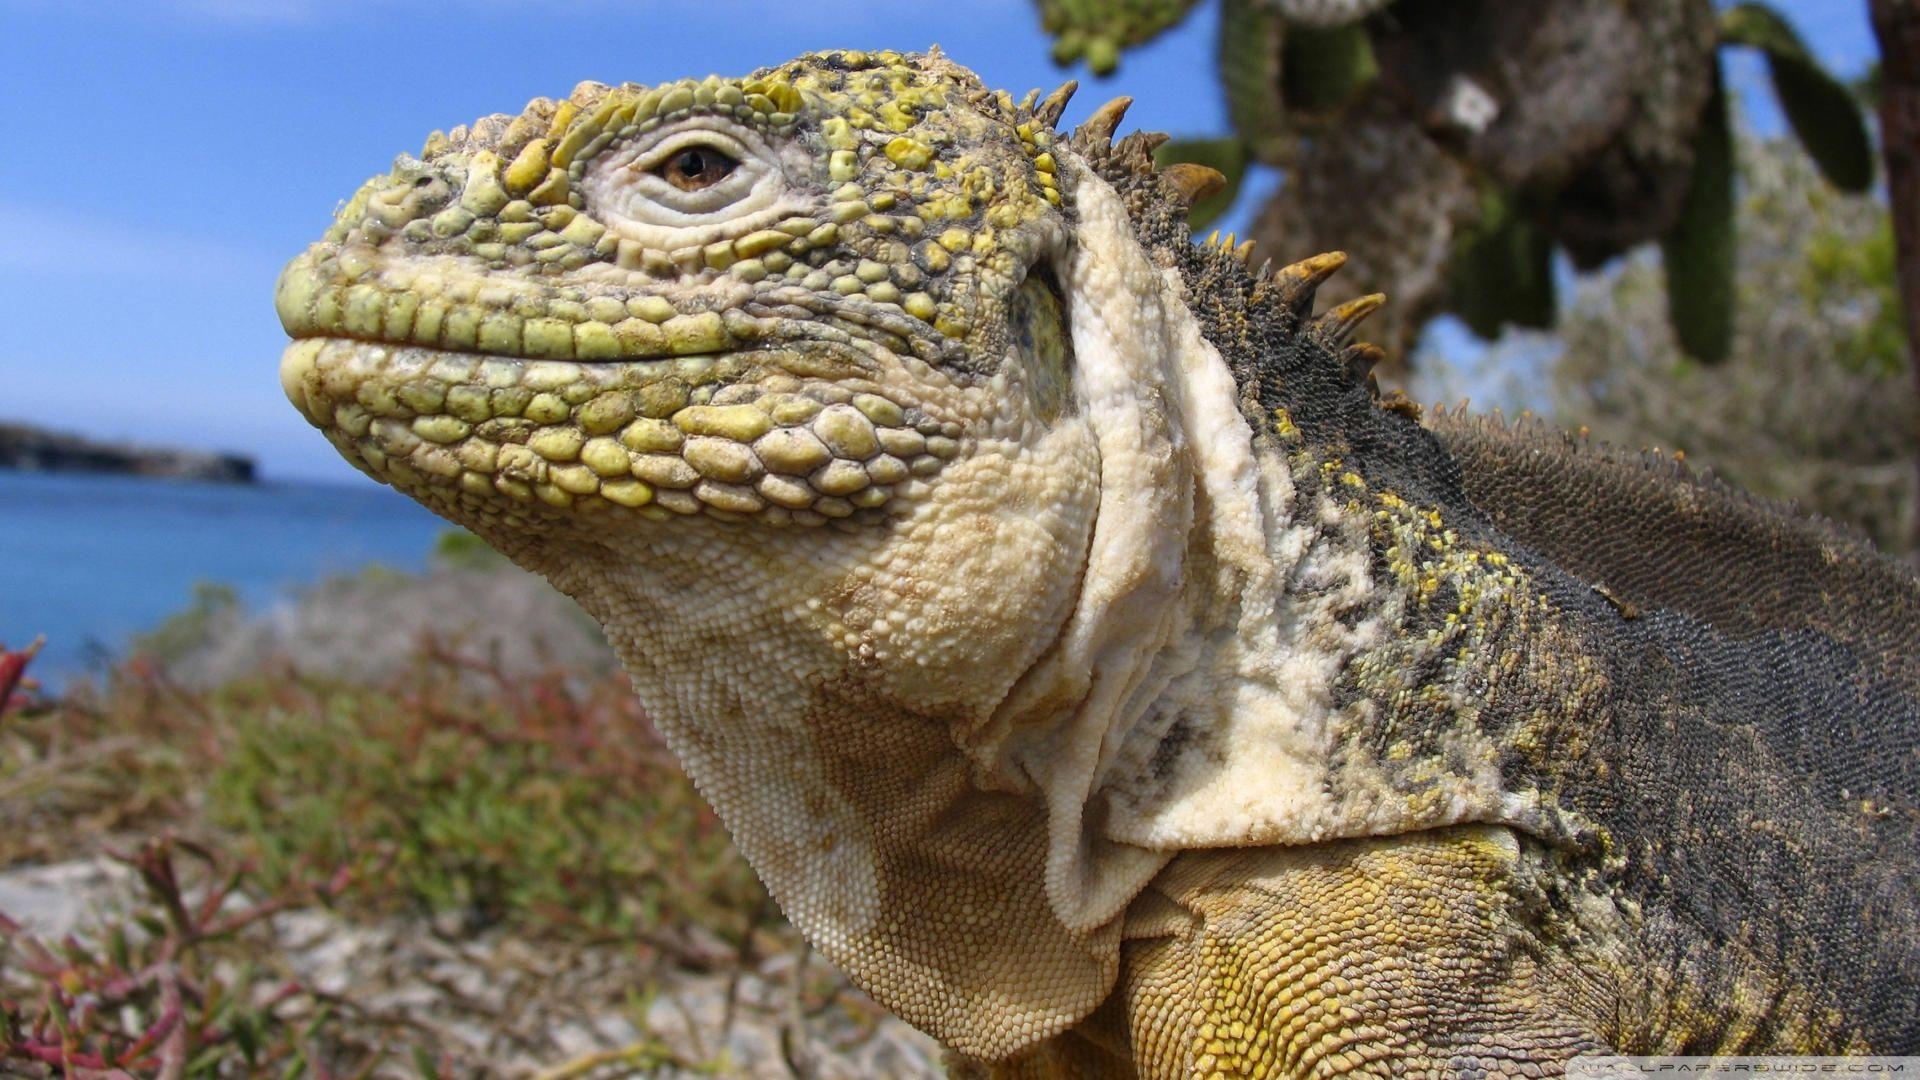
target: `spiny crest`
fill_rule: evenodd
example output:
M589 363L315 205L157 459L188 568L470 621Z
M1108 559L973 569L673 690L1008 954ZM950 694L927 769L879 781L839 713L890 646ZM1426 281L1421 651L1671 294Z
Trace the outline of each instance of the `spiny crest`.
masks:
M1383 293L1374 293L1345 302L1316 317L1313 321L1314 327L1326 335L1332 343L1344 345L1361 322L1384 305L1386 298Z
M1256 245L1254 241L1250 239L1243 242L1238 241L1235 233L1229 232L1224 235L1218 230L1214 230L1203 243L1204 247L1215 249L1221 254L1228 255L1243 265L1248 265Z
M1723 480L1711 468L1694 465L1682 448L1669 453L1657 446L1635 448L1596 437L1588 425L1566 428L1525 409L1509 417L1500 407L1476 411L1464 397L1452 405L1437 403L1431 408L1434 428L1469 433L1481 438L1506 440L1533 448L1643 471L1661 480L1682 483L1762 507L1789 508L1792 504L1751 494ZM1792 512L1806 516L1808 512L1795 508Z
M1288 264L1264 279L1256 290L1255 300L1291 314L1296 323L1306 318L1311 312L1318 288L1347 262L1347 255L1341 250L1319 254Z
M1078 88L1077 81L1069 80L1056 89L1032 109L1035 118L1051 127L1057 127L1064 112Z
M1157 168L1153 153L1168 140L1165 134L1138 131L1116 139L1116 131L1132 100L1121 96L1098 107L1069 137L1069 147L1103 180L1119 194L1138 240L1161 259L1171 258L1170 252L1191 242L1187 217L1193 198L1210 188L1211 182L1205 170L1164 172Z
M1350 300L1315 316L1313 310L1318 288L1346 263L1346 253L1335 251L1311 256L1269 272L1262 268L1248 296L1248 306L1276 312L1290 327L1313 334L1325 347L1353 383L1363 385L1383 408L1419 420L1420 408L1396 393L1383 400L1372 371L1386 355L1381 346L1351 340L1359 324L1385 304L1385 295L1376 293ZM1231 235L1220 246L1232 245Z
M1055 129L1064 111L1078 87L1077 81L1070 80L1058 87L1042 99L1040 88L1031 89L1018 103L1018 112Z
M1824 531L1834 534L1831 539L1857 545L1872 546L1856 526L1827 518L1789 500L1757 495L1726 480L1709 467L1695 464L1682 449L1669 453L1658 447L1635 448L1597 438L1586 424L1572 430L1550 422L1527 409L1509 418L1500 408L1475 412L1465 398L1450 406L1441 402L1430 409L1427 423L1457 456L1464 441L1478 441L1499 448L1509 461L1561 457L1579 464L1605 467L1698 492L1694 505L1701 499L1724 500L1727 505L1777 524L1789 524L1799 531ZM1868 552L1866 562L1883 563L1881 556ZM1902 594L1913 595L1912 586L1901 586Z
M1343 348L1339 354L1350 378L1367 385L1375 397L1379 396L1377 383L1373 375L1373 370L1386 354L1380 346L1370 343L1357 343Z
M1167 141L1165 134L1135 133L1115 142L1115 134L1133 99L1121 96L1102 104L1070 135L1072 145L1110 183L1120 190L1144 240L1164 218L1184 223L1186 212L1194 203L1220 191L1227 181L1219 171L1197 163L1177 162L1157 169L1152 152ZM1314 318L1312 314L1318 288L1347 262L1346 253L1334 251L1299 260L1270 273L1263 266L1245 297L1251 305L1281 312L1294 327L1310 326L1332 351L1354 381L1365 384L1377 399L1379 392L1371 371L1385 356L1380 346L1350 341L1359 324L1385 304L1384 294L1373 294L1343 303ZM1216 231L1201 244L1209 253L1248 269L1255 244ZM1070 82L1034 110L1051 109L1056 97L1061 108L1075 87ZM1393 411L1409 412L1398 404Z
M1167 134L1155 132L1135 132L1115 142L1115 134L1133 100L1122 95L1099 106L1070 136L1072 146L1110 183L1123 192L1137 225L1149 214L1183 223L1190 208L1197 202L1224 189L1228 180L1217 170L1196 163L1176 162L1160 168L1154 160L1154 152L1170 140ZM1056 97L1071 91L1073 83L1056 92ZM1042 107L1049 107L1054 99L1050 98Z
M1072 134L1076 142L1104 144L1111 144L1115 131L1133 102L1131 97L1121 96L1110 100L1097 108Z
M1405 393L1398 389L1393 389L1378 397L1379 407L1387 412L1399 414L1417 424L1423 422L1423 410L1420 404L1407 397Z
M1217 170L1207 166L1185 162L1177 162L1160 171L1164 181L1188 207L1200 200L1224 190L1227 183L1226 177Z

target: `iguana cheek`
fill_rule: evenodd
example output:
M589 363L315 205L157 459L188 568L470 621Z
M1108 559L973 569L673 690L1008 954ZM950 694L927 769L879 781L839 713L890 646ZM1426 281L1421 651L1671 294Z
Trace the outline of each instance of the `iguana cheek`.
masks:
M1052 642L1076 597L1095 518L1097 453L1083 432L1065 431L1032 445L985 441L945 471L925 502L899 524L893 541L878 549L860 573L865 588L844 613L850 650L872 659L868 676L902 704L928 715L988 717L1017 679Z

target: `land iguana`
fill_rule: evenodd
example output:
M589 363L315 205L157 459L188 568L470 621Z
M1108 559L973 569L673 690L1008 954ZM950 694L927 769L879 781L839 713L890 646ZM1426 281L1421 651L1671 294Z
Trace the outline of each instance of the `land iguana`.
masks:
M1199 166L1153 167L1154 134L1114 137L1124 98L1059 133L1071 88L1016 100L941 56L832 50L733 79L578 88L441 134L364 185L278 283L285 392L351 463L477 533L575 598L603 624L653 717L794 925L877 1000L948 1045L957 1072L997 1075L1545 1075L1582 1052L1920 1051L1919 580L1860 541L1679 471L1548 435L1379 399L1352 333L1378 297L1312 312L1338 254L1255 268L1243 246L1191 242L1185 208L1218 180Z

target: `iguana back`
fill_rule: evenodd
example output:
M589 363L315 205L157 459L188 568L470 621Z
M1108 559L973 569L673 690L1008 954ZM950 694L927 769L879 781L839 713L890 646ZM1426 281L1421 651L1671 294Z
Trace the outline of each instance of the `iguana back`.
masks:
M1850 647L1861 659L1902 682L1910 693L1920 693L1920 578L1862 538L1707 478L1655 454L1596 445L1536 421L1507 425L1501 419L1442 409L1430 413L1425 422L1459 466L1464 494L1507 534L1631 610L1669 609L1692 616L1729 635L1742 636L1765 630L1815 629Z
M1792 975L1773 992L1812 991L1822 984L1847 1006L1873 1046L1920 1048L1920 924L1914 917L1920 867L1920 579L1855 536L1691 473L1671 460L1591 446L1573 436L1440 410L1427 422L1458 467L1462 492L1508 538L1515 557L1558 569L1605 601L1620 621L1615 648L1638 649L1613 760L1629 769L1614 785L1616 827L1646 847L1639 883L1647 902L1688 914L1719 943L1741 940Z

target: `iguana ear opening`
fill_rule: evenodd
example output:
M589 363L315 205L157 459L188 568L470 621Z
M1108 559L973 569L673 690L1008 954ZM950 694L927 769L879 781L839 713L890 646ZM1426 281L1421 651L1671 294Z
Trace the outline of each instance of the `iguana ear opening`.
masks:
M1009 345L1021 365L1034 417L1050 425L1073 408L1072 380L1075 358L1071 327L1063 292L1050 262L1042 262L1031 269L1010 301Z

